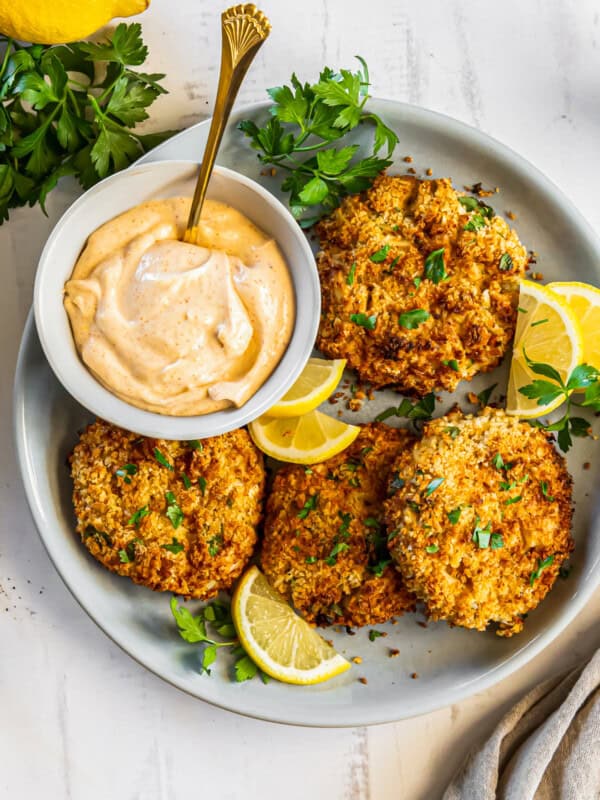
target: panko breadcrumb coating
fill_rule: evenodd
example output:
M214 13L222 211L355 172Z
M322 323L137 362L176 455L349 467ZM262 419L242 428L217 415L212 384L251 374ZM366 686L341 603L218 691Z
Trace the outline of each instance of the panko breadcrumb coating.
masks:
M485 408L479 416L464 415L458 410L424 425L424 436L410 451L406 451L396 460L392 485L396 490L385 504L390 550L408 588L427 604L430 617L482 631L491 623L498 623L497 634L507 637L523 629L523 616L537 606L554 583L561 565L573 548L571 534L571 480L562 456L556 451L547 434L499 410Z
M342 453L322 463L307 468L295 465L285 466L276 475L268 501L260 563L271 585L285 596L308 621L324 625L335 623L353 626L381 623L414 608L414 598L405 590L400 576L391 563L381 522L389 469L398 454L414 440L410 433L375 423L364 426L354 443Z
M99 420L84 430L70 457L71 470L74 483L73 500L79 534L90 553L108 569L154 590L169 591L188 597L207 599L232 586L250 559L257 539L256 528L260 521L265 478L262 456L243 429L195 442L164 441L142 437Z
M449 179L419 180L410 176L380 176L369 191L349 197L316 227L322 247L317 257L322 289L322 316L317 346L329 358L346 358L362 379L375 387L392 386L405 393L423 395L438 388L453 391L459 382L496 367L506 352L515 330L520 279L524 274L528 256L515 233L500 216L487 217L486 207L469 209L462 204ZM446 277L439 267L425 271L426 257L442 247ZM420 322L416 311L425 311L429 316ZM463 202L477 206L476 198L463 198Z

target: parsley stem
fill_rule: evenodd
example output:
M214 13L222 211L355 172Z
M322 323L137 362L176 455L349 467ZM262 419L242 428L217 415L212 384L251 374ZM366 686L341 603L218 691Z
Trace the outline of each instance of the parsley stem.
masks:
M11 54L11 49L13 45L13 40L9 36L6 40L6 49L2 63L0 67L0 81L3 76L8 63L9 58Z

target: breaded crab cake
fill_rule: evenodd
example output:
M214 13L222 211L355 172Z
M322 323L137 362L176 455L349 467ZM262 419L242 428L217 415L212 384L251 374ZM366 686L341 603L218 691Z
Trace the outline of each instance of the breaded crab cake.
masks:
M321 249L317 257L322 289L322 316L317 346L329 358L346 358L362 379L375 387L392 386L405 393L421 395L441 388L452 392L460 381L496 367L508 349L515 330L520 278L524 275L528 253L507 223L473 197L460 197L448 179L422 180L409 176L380 176L369 191L349 197L317 226Z
M497 634L508 637L522 630L524 615L536 607L551 588L562 564L573 548L571 533L571 479L562 456L558 453L547 434L499 410L485 408L479 416L464 415L458 410L424 425L424 436L413 448L401 454L394 465L391 486L393 493L386 503L385 518L388 526L390 551L403 576L406 586L426 603L431 618L482 631L491 623L498 623Z
M410 433L375 423L365 425L352 445L339 455L309 468L293 465L285 466L277 473L267 503L264 537L260 559L263 570L272 586L284 595L308 621L324 625L335 623L353 626L381 623L414 607L414 598L405 590L400 576L391 563L382 522L382 505L386 495L388 473L392 462L414 440Z
M184 596L207 599L231 587L250 559L257 539L256 528L260 521L265 480L263 458L244 429L195 442L168 441L144 438L99 420L84 430L70 457L71 471L74 483L73 500L78 532L90 553L108 569L154 590L170 591Z

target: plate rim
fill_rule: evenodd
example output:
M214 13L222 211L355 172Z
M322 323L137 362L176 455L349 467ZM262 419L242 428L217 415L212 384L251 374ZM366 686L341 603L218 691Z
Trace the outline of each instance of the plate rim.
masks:
M487 671L480 677L454 688L448 697L425 701L419 711L405 715L390 702L390 712L377 706L375 712L352 718L351 714L339 722L332 718L331 708L325 705L319 720L314 716L308 720L295 712L292 716L275 711L262 713L252 710L240 710L235 703L236 695L232 693L232 703L226 703L208 696L200 684L197 692L137 656L136 650L106 623L99 620L93 611L71 586L68 576L61 571L43 534L44 516L28 462L23 375L26 358L32 335L36 335L33 313L30 308L20 341L13 387L13 440L20 474L28 506L38 534L51 562L65 585L78 604L105 635L139 664L167 683L194 698L239 715L268 722L313 728L342 728L383 724L418 717L461 701L477 693L488 689L511 675L538 655L570 624L600 584L600 570L595 570L554 623L530 640L507 660ZM587 219L568 196L537 167L510 147L484 132L451 116L402 101L372 97L370 103L393 106L396 111L404 111L432 122L437 127L449 128L470 141L490 145L518 166L537 187L555 195L563 211L586 235L590 245L600 255L600 239ZM181 131L136 161L135 165L163 159L157 158L162 148L211 124L210 116ZM236 108L236 116L242 113L253 114L269 108L271 101L259 101Z

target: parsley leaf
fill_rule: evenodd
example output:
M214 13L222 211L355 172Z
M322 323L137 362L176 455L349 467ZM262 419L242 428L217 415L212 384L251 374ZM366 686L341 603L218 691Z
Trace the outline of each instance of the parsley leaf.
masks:
M171 522L173 528L177 529L180 525L184 518L183 512L178 504L174 495L171 491L166 491L165 496L167 502L166 515Z
M402 313L399 317L399 324L406 329L413 330L417 328L428 319L430 318L430 314L425 309L415 309L411 311Z
M424 495L426 497L428 497L444 482L445 478L443 477L438 477L431 480L426 489Z
M555 556L553 554L542 560L538 558L537 562L537 566L535 570L531 573L530 578L530 585L533 586L534 582L540 578L542 572L553 564Z
M297 517L301 519L306 519L306 518L312 510L316 509L317 507L319 496L318 494L314 494L309 497L304 504L301 510L297 513Z
M379 250L369 256L370 260L375 263L380 263L384 261L387 257L390 249L390 245L386 244L379 249Z
M158 448L154 448L154 451L153 451L156 461L164 467L171 471L175 470L173 466L160 451Z
M438 284L449 277L446 271L444 257L445 248L441 248L431 252L425 260L424 273L423 277L430 280L435 284Z
M363 313L356 313L350 315L350 320L355 323L355 324L368 330L374 330L376 326L377 314L374 314L369 316Z
M172 543L168 544L161 545L161 548L167 550L173 554L177 554L184 550L184 546L174 537L172 537Z
M148 506L147 505L137 510L127 521L127 525L133 525L137 528L140 524L142 519L150 513Z
M354 261L351 266L348 274L346 280L346 282L348 286L352 286L354 284L356 267L356 261Z

